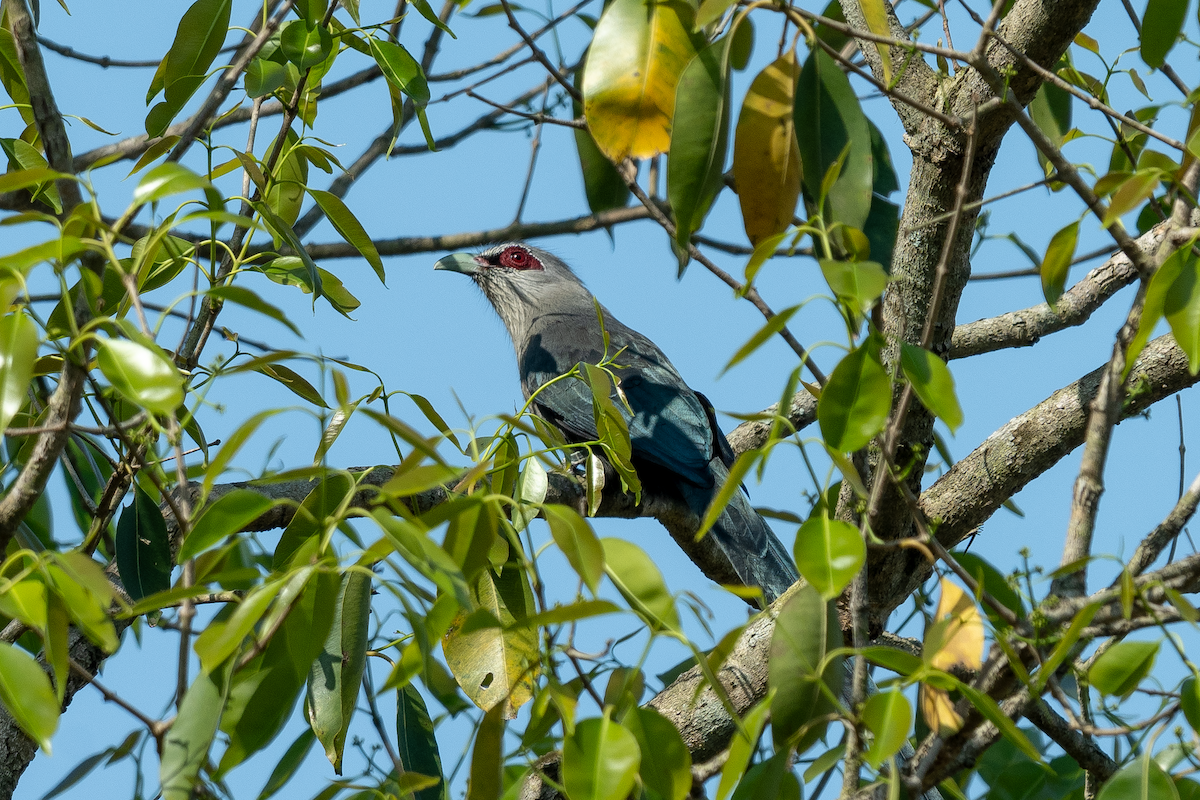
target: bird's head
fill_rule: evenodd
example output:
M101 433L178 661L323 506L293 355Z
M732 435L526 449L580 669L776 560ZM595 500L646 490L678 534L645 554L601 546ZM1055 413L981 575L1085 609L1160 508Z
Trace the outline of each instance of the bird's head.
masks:
M467 275L478 285L504 321L515 341L528 322L537 315L566 301L586 301L590 307L591 296L578 278L565 263L551 253L521 242L505 242L490 247L477 254L457 253L446 256L437 261L434 268Z
M499 280L516 278L520 273L525 273L528 278L539 279L537 273L541 273L543 277L570 272L569 268L550 253L521 242L505 242L490 247L477 254L467 253L457 253L444 257L435 263L435 269L451 271L467 275L478 281L494 279Z

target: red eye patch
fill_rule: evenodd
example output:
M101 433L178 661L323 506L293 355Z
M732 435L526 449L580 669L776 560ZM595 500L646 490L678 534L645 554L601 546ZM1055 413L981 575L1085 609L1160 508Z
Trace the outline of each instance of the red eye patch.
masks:
M535 269L539 270L543 269L542 265L539 260L524 248L517 246L511 246L504 249L499 255L498 262L500 266L521 270Z

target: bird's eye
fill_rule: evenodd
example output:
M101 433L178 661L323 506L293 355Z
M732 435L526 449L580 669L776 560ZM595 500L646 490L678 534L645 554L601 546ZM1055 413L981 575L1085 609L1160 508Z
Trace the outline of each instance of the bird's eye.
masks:
M521 270L527 270L532 269L539 270L543 268L537 258L523 248L514 246L506 249L500 254L498 261L500 266Z

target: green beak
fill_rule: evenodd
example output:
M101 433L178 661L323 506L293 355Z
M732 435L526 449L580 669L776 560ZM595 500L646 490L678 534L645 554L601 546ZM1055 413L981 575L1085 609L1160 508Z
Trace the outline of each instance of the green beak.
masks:
M435 264L434 269L451 271L466 275L473 275L478 269L478 264L475 256L469 253L456 253L444 257L438 260Z

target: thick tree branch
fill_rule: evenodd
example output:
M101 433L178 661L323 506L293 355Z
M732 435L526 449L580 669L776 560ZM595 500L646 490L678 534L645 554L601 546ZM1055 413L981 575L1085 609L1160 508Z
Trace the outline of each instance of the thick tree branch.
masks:
M69 436L68 423L78 415L86 375L87 345L80 345L78 352L69 352L55 389L40 420L44 426L19 473L0 501L0 552L5 552L17 527L43 492ZM47 76L31 18L25 0L4 0L3 6L7 14L21 67L28 86L33 114L49 167L69 174L72 161L70 143ZM82 202L80 188L74 180L64 179L57 182L66 214ZM78 317L86 313L86 304L81 300L76 311Z
M1042 337L1085 323L1097 309L1120 290L1137 280L1138 274L1125 252L1118 252L1102 265L1094 269L1061 296L1053 310L1045 303L959 326L954 331L949 355L951 359L963 358L1007 348L1035 345ZM1164 221L1134 241L1139 250L1149 257L1158 251L1170 225Z

